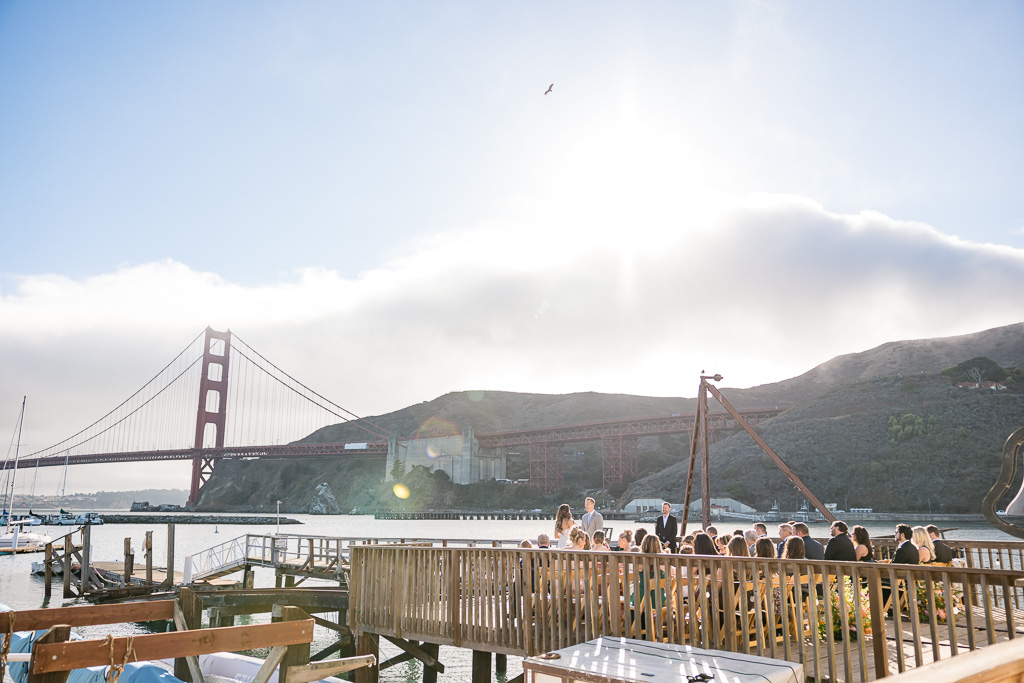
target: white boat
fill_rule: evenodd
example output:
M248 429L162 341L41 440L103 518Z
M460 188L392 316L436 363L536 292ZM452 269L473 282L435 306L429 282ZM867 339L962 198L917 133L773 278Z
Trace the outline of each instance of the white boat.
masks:
M77 516L75 523L79 525L102 525L104 522L101 516L94 512L90 512L88 513L84 513Z
M12 508L20 445L26 399L24 397L16 429L16 436L14 440L15 449L13 461L8 478L9 485L5 495L4 515L6 520L4 531L0 533L0 554L7 554L43 551L48 543L52 540L48 535L23 530L22 527L25 523L24 519L17 521L13 520L13 514L7 514L7 510ZM7 470L7 462L12 461L8 452L8 456L3 469Z

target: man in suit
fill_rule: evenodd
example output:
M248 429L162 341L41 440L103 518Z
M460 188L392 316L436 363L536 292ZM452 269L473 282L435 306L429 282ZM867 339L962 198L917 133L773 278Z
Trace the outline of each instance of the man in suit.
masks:
M546 533L542 533L538 535L537 542L537 547L546 549L550 547L550 537Z
M586 512L582 517L580 526L583 531L593 538L595 531L603 531L603 517L600 513L595 511L595 499L588 496L585 500L585 506Z
M856 552L853 543L848 534L848 526L844 521L837 521L832 524L830 529L832 537L828 542L824 552L824 559L837 561L852 562L856 562Z
M897 548L891 562L895 564L920 564L920 556L918 548L911 541L913 533L912 528L906 524L901 524L896 527L895 537ZM912 596L904 593L907 588L900 588L901 597L897 601L894 596L892 602L896 604L904 604L913 605ZM882 597L883 605L889 601L892 590L887 579L883 579ZM886 613L891 615L892 607Z
M926 530L933 543L934 551L934 561L947 564L952 562L953 558L953 550L939 538L939 531L936 525L927 525Z
M824 549L820 542L810 537L807 525L803 522L798 522L793 526L795 534L801 537L804 543L805 549L805 557L809 560L825 560Z
M896 527L895 537L897 544L897 548L891 563L906 564L920 564L920 559L919 549L910 542L913 534L912 528L906 524L901 524Z
M787 522L779 525L779 534L780 540L777 545L777 557L781 559L785 541L788 537L793 535L793 523Z
M677 521L675 517L671 515L671 506L668 502L664 502L662 508L662 516L657 518L655 532L658 538L663 544L668 544L671 553L676 553Z

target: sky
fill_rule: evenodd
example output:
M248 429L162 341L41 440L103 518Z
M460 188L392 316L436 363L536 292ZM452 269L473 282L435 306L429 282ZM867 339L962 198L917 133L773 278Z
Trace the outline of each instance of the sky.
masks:
M786 380L834 357L890 341L964 334L1024 320L1024 88L1024 5L1019 2L691 2L353 3L319 2L38 3L12 0L0 4L0 437L12 439L22 396L28 395L25 448L48 447L88 424L137 390L207 326L234 332L289 373L358 415L382 414L453 391L602 392L693 397L701 370L724 374L723 388ZM189 466L182 464L75 467L67 489L188 488ZM39 490L54 488L50 470Z

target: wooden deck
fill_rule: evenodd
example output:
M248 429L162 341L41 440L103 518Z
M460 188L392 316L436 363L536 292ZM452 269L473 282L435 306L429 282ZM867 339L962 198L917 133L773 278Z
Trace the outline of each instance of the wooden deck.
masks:
M990 569L689 556L515 549L455 549L370 546L352 549L353 572L349 605L353 632L528 657L602 636L619 636L749 653L802 662L813 680L868 681L1011 639L1024 632L1024 616L1019 609L1022 573ZM956 606L949 623L934 623L928 615L946 615L945 604ZM891 599L902 606L903 617L886 617ZM648 584L643 575L661 577ZM854 641L842 636L851 632L858 636Z

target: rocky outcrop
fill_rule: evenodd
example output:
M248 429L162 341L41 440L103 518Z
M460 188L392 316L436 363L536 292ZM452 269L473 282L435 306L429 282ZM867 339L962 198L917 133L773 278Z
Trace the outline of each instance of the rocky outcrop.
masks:
M311 514L325 515L326 514L333 515L340 514L340 507L328 483L324 481L316 487L308 505L307 512Z

